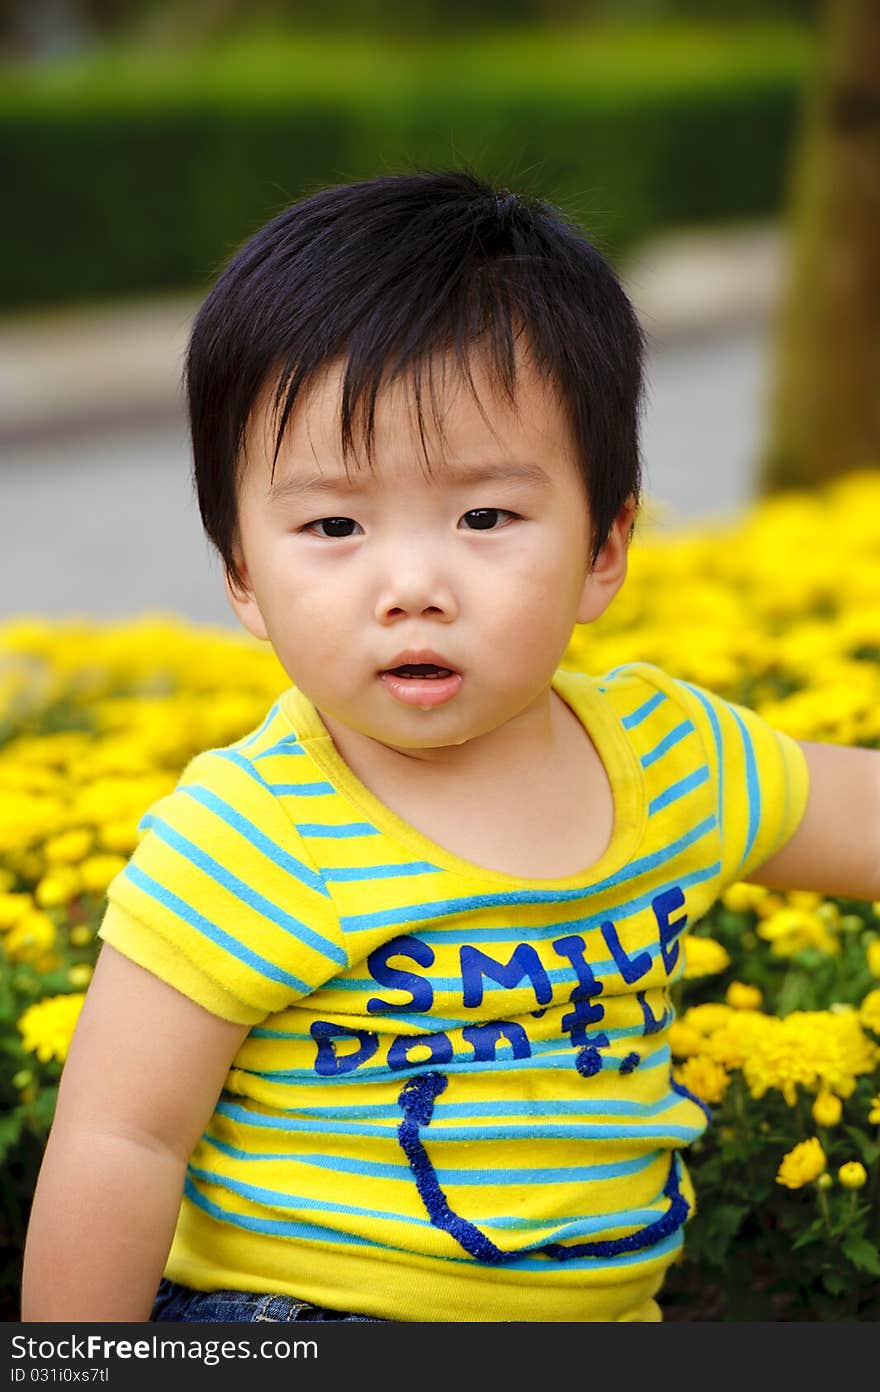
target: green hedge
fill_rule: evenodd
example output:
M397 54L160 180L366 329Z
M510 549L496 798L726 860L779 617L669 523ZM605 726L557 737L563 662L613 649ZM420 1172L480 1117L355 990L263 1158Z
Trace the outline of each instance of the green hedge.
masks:
M796 30L577 32L475 36L426 47L411 43L381 48L367 39L273 38L165 58L114 50L28 72L0 72L0 160L8 199L0 228L0 308L203 286L247 234L288 203L322 185L406 168L466 162L489 176L556 201L581 222L613 257L663 227L773 215L784 197L786 168L810 55L809 40Z

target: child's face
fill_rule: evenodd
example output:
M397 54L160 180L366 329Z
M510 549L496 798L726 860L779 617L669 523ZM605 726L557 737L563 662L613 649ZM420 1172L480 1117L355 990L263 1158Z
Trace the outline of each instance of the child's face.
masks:
M239 498L240 566L249 586L246 595L228 589L232 606L250 633L270 641L287 673L322 714L388 747L416 751L459 745L493 730L547 700L550 683L576 622L589 622L601 614L624 579L632 505L623 508L593 572L588 574L591 531L586 493L575 464L568 424L557 398L521 358L516 409L492 388L486 373L474 362L474 378L488 424L466 384L450 373L440 397L446 447L433 429L430 405L424 413L432 475L426 474L409 388L398 380L377 398L374 463L349 461L353 483L346 481L339 435L339 395L344 363L333 364L292 413L271 488L272 420L264 404L252 422ZM451 678L389 677L389 669L407 662L436 663L453 670Z

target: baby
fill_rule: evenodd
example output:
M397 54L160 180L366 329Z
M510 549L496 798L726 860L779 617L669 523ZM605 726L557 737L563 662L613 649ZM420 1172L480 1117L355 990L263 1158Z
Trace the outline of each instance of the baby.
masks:
M246 243L217 280L194 325L186 368L197 490L205 530L224 561L229 602L248 632L272 644L291 682L252 733L192 760L174 792L149 809L136 852L110 886L99 959L69 1055L31 1216L24 1266L23 1320L645 1321L661 1318L657 1297L694 1201L681 1151L706 1128L706 1108L670 1077L670 986L683 972L682 936L735 880L880 898L880 753L793 741L748 710L636 660L599 676L560 667L574 627L600 618L624 583L640 491L638 432L644 340L612 267L555 209L457 171L390 176L321 191L281 213Z

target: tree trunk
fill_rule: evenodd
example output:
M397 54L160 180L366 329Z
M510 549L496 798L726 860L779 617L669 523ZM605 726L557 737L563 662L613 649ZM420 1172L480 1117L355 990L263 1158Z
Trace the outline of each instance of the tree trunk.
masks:
M808 102L792 192L791 269L779 320L768 444L761 468L760 491L765 493L788 487L809 487L855 468L880 468L880 3L876 0L825 0L822 65Z

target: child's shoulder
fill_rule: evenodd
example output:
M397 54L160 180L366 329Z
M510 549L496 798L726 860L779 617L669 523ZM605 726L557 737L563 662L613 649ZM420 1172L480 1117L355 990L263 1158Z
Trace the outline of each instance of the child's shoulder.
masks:
M277 801L279 770L283 770L285 757L304 754L280 696L260 721L246 733L230 743L204 749L192 755L183 767L173 789L150 810L143 820L142 830L150 824L160 808L164 810L171 804L179 808L198 805L216 810L223 804L240 809L252 820L257 820L260 814L271 816Z
M635 660L617 666L594 679L599 690L630 699L643 692L646 698L653 696L659 700L667 699L688 713L704 718L710 710L742 709L714 690L687 679L675 676L664 668L649 661Z
M254 765L273 754L295 753L298 746L298 737L291 718L289 700L291 693L289 689L277 697L258 721L237 738L225 744L205 748L194 755L185 767L185 772L197 765L206 768L224 763L240 765L245 764Z
M760 750L790 744L790 740L766 721L757 711L692 680L677 676L650 661L632 661L617 666L600 675L586 678L612 705L625 728L630 732L637 727L660 732L693 730L711 751L713 759L724 759L746 746L751 755Z
M291 766L307 764L284 710L276 703L254 729L229 745L203 750L187 762L174 788L150 807L138 825L138 842L129 860L107 887L107 909L98 936L222 1018L254 1024L314 988L348 961L326 883L284 798L301 774Z
M660 693L679 706L691 709L702 694L713 700L721 700L715 694L673 675L657 665L648 661L633 660L616 666L600 674L588 674L584 672L563 672L563 680L567 679L576 686L588 685L622 707L642 696L647 699Z

